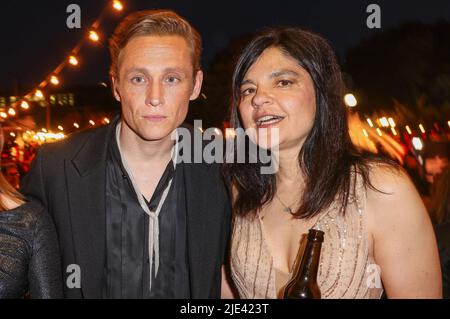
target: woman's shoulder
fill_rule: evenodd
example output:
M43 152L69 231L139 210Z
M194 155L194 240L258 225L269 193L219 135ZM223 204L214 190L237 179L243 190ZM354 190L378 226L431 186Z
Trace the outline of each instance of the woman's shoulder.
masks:
M390 164L384 163L370 162L368 165L368 176L370 183L369 187L367 187L367 196L368 204L374 204L378 206L385 206L395 202L401 202L405 200L417 200L421 201L420 197L415 187L406 171L400 166L395 166Z
M34 228L39 223L47 223L49 220L44 208L39 202L33 201L19 202L11 199L3 200L4 205L10 209L0 212L0 220L3 220L4 223L14 223L15 225L19 225L23 228Z
M373 163L369 165L369 176L371 187L367 187L366 196L366 209L370 223L374 229L378 229L385 231L387 227L391 226L394 228L418 226L422 222L429 218L426 209L420 196L409 176L401 166L395 166L387 164Z
M404 169L399 165L395 165L388 163L372 161L368 163L368 175L370 183L373 187L368 188L378 193L392 194L407 190L415 190L415 189L408 175ZM412 185L413 189L410 189Z
M22 202L24 203L14 205L8 210L0 212L0 235L4 235L4 242L8 247L8 243L15 243L15 245L20 245L21 248L16 249L15 255L31 256L37 239L47 236L47 234L51 232L54 226L53 225L51 219L40 204L36 202Z

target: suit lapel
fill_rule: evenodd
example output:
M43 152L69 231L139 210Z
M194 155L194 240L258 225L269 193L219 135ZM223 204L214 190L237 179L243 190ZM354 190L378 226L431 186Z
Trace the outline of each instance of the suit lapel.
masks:
M65 165L69 200L69 204L76 261L81 270L81 287L84 298L102 298L103 276L105 257L105 248L106 228L105 221L106 159L107 147L112 130L117 122L115 121L107 127L96 132L89 137L75 157L71 160L66 160Z

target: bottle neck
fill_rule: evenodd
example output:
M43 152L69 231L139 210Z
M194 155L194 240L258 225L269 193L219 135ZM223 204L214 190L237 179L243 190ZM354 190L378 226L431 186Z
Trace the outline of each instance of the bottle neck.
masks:
M302 260L300 264L296 270L296 281L298 280L302 281L304 280L317 281L317 274L319 265L320 255L322 243L321 241L312 241L308 240L305 249Z

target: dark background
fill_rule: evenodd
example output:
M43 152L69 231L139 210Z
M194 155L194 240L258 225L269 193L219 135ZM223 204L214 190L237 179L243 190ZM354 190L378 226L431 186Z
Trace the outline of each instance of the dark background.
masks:
M193 103L187 121L197 118L203 119L206 126L221 126L228 113L230 83L233 58L251 34L265 27L279 25L301 26L322 35L329 40L336 51L343 70L348 88L357 95L360 112L370 114L384 110L407 113L408 119L432 122L439 118L447 120L450 110L450 1L446 0L381 0L377 1L353 0L340 1L324 0L305 1L283 0L231 0L227 1L177 0L154 1L138 0L121 1L126 9L122 12L106 11L99 28L101 39L100 43L94 44L86 41L78 55L80 63L78 67L66 67L60 75L61 85L56 89L48 87L48 91L75 92L79 116L90 117L95 110L109 107L118 108L111 96L109 87L99 87L100 81L109 84L108 69L110 60L106 42L117 23L127 14L136 10L163 8L172 9L189 20L202 36L204 49L202 63L206 74L203 89L204 96ZM66 0L16 1L0 1L0 95L24 95L34 88L53 71L56 66L67 57L72 49L85 35L88 29L105 7L110 6L111 1ZM81 6L82 29L67 29L66 24L66 8L71 2ZM370 3L377 3L381 8L381 29L369 29L365 23L369 14L365 10ZM30 112L39 123L46 117L42 111ZM62 109L51 115L58 117L58 113L66 112Z
M213 1L191 0L167 0L161 1L129 0L123 2L126 12L120 13L111 12L107 14L101 27L103 41L101 45L85 45L80 54L80 67L62 74L67 85L80 84L94 84L108 81L107 73L109 60L105 38L105 32L108 37L113 28L125 14L135 10L158 8L166 8L173 9L186 18L197 28L203 37L204 43L203 67L208 69L215 56L229 45L231 39L253 32L270 25L296 25L305 27L321 34L331 41L342 60L347 49L357 44L361 39L381 31L376 29L368 29L366 25L366 6L371 3L380 4L382 12L382 30L398 25L407 20L419 21L430 23L442 18L450 19L450 1L446 0L371 1L357 0L336 1L330 0L299 1L291 0L241 0ZM63 60L107 4L107 1L95 0L50 0L30 1L0 1L0 91L16 90L18 94L23 94L34 87L54 68ZM82 29L67 29L66 24L67 15L66 8L71 2L81 6Z

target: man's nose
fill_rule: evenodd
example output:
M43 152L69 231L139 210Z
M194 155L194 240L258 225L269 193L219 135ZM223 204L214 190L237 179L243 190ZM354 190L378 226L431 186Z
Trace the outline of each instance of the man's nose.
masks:
M164 103L163 93L163 89L162 84L155 81L152 82L148 84L146 95L146 105L147 105L155 107L160 105Z

